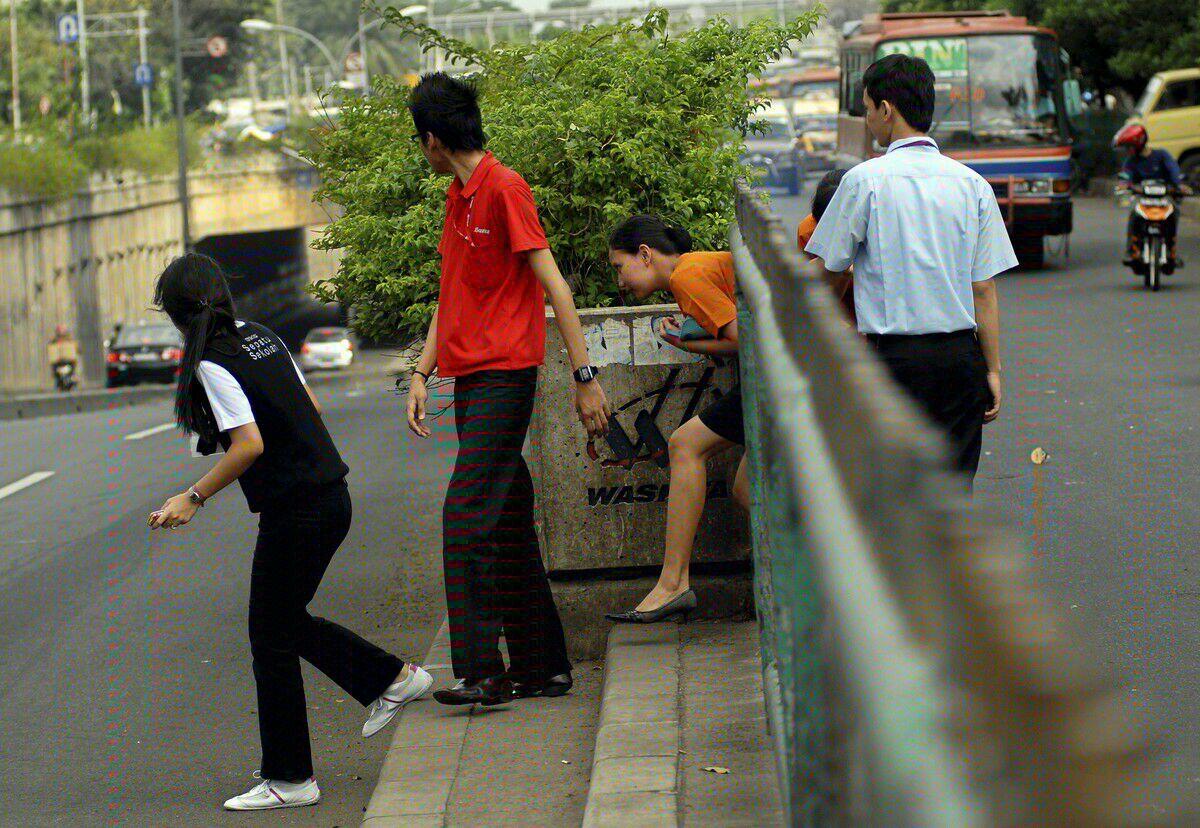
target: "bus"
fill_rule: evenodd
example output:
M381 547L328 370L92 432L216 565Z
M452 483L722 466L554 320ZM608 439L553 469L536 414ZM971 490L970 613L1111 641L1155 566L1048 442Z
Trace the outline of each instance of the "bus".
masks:
M923 58L934 72L936 97L931 133L943 152L979 172L993 187L1021 265L1036 268L1044 264L1045 236L1065 236L1072 231L1071 174L1072 133L1069 117L1082 111L1078 82L1071 79L1066 53L1059 48L1056 33L1005 11L869 14L861 23L848 25L841 49L837 161L846 167L883 152L866 129L861 77L869 64L894 52Z

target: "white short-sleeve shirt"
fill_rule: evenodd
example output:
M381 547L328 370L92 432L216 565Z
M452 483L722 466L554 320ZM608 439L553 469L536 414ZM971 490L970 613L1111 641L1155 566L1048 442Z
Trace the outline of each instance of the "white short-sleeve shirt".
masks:
M228 370L208 360L202 360L198 365L197 374L204 389L216 421L218 430L224 432L255 421L248 398L238 382ZM301 383L306 385L304 375L292 360ZM236 326L240 327L245 323L238 321Z
M807 252L821 258L829 270L837 272L854 266L854 299L859 331L871 334L915 334L951 332L976 328L972 282L983 281L1018 264L991 186L980 175L963 164L941 154L932 138L919 137L893 141L885 155L865 161L847 172L805 248Z

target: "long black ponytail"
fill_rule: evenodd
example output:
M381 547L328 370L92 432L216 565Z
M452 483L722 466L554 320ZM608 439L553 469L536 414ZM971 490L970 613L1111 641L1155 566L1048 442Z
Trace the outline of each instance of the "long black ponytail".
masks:
M690 234L680 226L666 221L657 216L643 214L630 216L611 232L609 240L609 250L616 250L632 255L637 253L642 245L667 255L676 255L691 252L693 243Z
M210 257L195 253L188 253L175 259L164 269L156 284L154 302L183 333L184 347L175 400L175 417L179 426L187 432L198 434L202 440L214 440L216 435L215 425L197 377L198 366L209 346L238 349L234 306L227 282L219 264Z

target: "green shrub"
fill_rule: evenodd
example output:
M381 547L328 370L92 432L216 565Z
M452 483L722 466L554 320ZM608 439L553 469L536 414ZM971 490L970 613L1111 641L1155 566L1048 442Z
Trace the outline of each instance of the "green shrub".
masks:
M654 212L676 220L692 233L698 248L723 248L732 219L742 142L757 105L746 96L746 83L789 47L810 34L822 11L819 7L785 26L759 20L739 30L719 17L692 32L667 34L668 12L657 9L641 21L564 33L551 41L479 51L388 10L391 23L419 39L426 50L436 44L464 63L476 66L489 149L530 181L553 253L575 290L579 306L606 306L619 297L605 248L609 228L632 212ZM323 248L345 250L338 274L313 288L319 297L355 306L357 329L380 339L421 334L436 303L440 265L437 249L448 179L432 174L412 137L406 85L378 77L375 97L343 102L340 123L311 155L324 181L320 194L345 208L318 244Z
M86 183L89 171L87 166L75 152L54 139L45 139L30 143L0 143L0 188L21 196L38 199L56 200L70 196Z

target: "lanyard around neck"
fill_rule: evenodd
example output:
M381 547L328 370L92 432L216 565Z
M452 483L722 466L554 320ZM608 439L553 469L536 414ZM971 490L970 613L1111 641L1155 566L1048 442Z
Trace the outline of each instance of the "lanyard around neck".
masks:
M937 145L932 141L928 139L921 139L893 148L893 151L916 147L928 147L937 149Z

